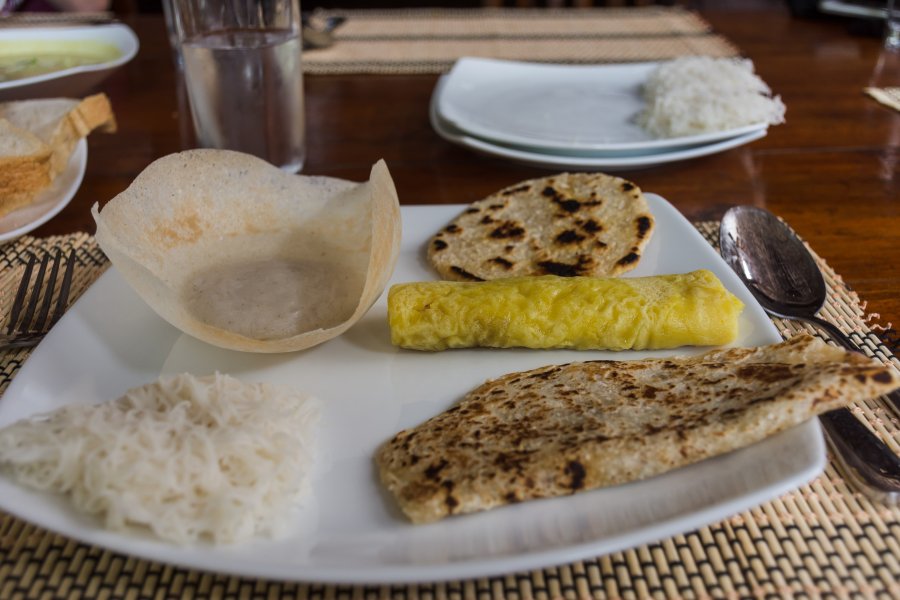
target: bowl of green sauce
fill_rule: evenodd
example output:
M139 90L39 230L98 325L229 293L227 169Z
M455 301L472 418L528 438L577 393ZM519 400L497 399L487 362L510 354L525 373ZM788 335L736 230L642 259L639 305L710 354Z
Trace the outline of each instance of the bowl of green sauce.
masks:
M0 101L46 97L72 97L86 95L117 68L131 60L138 51L139 43L136 35L127 25L117 24L64 27L29 27L0 29Z

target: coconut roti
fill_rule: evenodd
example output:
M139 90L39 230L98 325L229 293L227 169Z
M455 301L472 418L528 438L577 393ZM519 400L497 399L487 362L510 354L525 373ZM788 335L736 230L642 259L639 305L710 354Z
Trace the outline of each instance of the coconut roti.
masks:
M578 276L616 276L631 270L637 265L654 229L654 220L641 190L633 183L624 179L599 173L565 173L554 176L530 180L513 185L474 203L430 240L426 251L429 261L443 278L461 281L477 281L519 276L543 275Z
M593 361L550 366L499 377L470 392L458 405L412 429L401 431L377 451L376 460L384 486L393 494L404 513L415 523L426 523L452 515L484 510L530 499L558 496L639 480L752 444L816 415L858 400L870 399L900 386L900 373L863 355L836 348L806 334L779 344L757 348L731 348L685 358L632 361Z

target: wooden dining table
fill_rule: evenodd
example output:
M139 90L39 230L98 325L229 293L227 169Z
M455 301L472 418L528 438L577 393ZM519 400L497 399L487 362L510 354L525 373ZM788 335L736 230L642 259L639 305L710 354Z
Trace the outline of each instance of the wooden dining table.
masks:
M770 127L767 137L714 155L615 173L668 200L688 219L711 232L728 208L737 205L763 206L783 219L808 243L826 269L830 285L839 285L880 351L896 351L900 326L900 113L864 94L866 86L900 86L900 54L884 51L879 38L856 33L847 20L825 17L796 18L785 8L746 10L706 2L699 15L755 64L756 70L787 106L786 123ZM42 576L44 590L75 588L86 596L132 592L132 597L153 597L154 586L166 585L166 594L229 597L296 595L306 597L531 597L584 597L589 594L617 597L722 595L726 597L826 593L898 596L900 521L894 508L864 506L830 466L818 488L805 488L747 515L629 554L617 554L565 570L430 587L335 588L312 585L271 588L256 580L179 570L69 546L66 541L42 542L42 535L17 524L0 536L0 554L15 547L20 567L6 572L8 586L30 591ZM306 73L305 82L307 159L301 173L365 181L374 162L385 159L403 205L467 204L522 180L552 175L555 171L483 155L443 140L429 122L429 103L439 77L438 73ZM88 138L88 167L76 196L59 214L29 234L37 238L95 231L90 206L104 204L121 192L155 159L195 146L182 72L176 67L162 15L132 14L120 17L141 39L139 53L96 88L109 96L119 125L115 134L95 133ZM27 552L38 554L43 543L69 559L56 571L29 570ZM869 418L897 448L897 424L878 408ZM107 574L81 576L83 558ZM841 565L854 560L869 561L844 573ZM31 547L19 531L29 532L36 540ZM828 512L840 503L840 520ZM4 594L3 569L0 565L0 595ZM629 579L641 569L648 579Z
M719 219L730 206L748 204L764 207L786 220L857 292L883 327L900 325L900 114L864 95L863 88L883 80L900 80L900 59L883 51L878 38L854 36L842 20L801 20L782 10L743 12L708 9L701 15L754 62L758 72L787 105L786 124L772 127L768 136L747 146L704 158L617 173L666 198L691 221ZM401 204L446 204L471 202L521 180L552 174L552 170L523 166L501 159L482 156L444 141L431 128L427 112L437 75L349 75L306 76L307 160L302 173L365 180L374 161L385 159L394 178ZM101 85L112 101L119 127L115 135L96 134L89 137L89 160L84 182L72 202L56 217L32 233L38 236L95 230L89 209L94 202L104 203L120 192L154 159L192 146L190 117L160 15L135 15L125 19L142 41L138 56Z

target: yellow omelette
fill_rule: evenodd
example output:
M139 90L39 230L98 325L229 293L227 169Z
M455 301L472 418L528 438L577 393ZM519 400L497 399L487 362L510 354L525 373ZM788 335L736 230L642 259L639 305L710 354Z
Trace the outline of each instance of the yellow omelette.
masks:
M521 347L539 349L557 348L623 350L663 349L689 345L718 345L732 342L738 334L738 319L744 304L726 289L714 274L705 269L688 273L635 278L567 277L549 276L521 277L480 282L433 281L396 284L388 292L388 314L392 343L403 348L428 351L473 347Z

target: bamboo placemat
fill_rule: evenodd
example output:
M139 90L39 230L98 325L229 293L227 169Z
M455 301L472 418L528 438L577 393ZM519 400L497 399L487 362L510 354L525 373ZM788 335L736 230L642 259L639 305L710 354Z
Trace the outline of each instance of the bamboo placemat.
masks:
M389 74L440 73L447 71L457 59L464 56L560 63L581 63L630 62L668 59L685 55L736 56L738 49L722 36L713 33L709 24L696 14L679 7L641 7L637 8L543 9L511 9L507 8L461 9L337 10L321 11L314 17L320 21L333 16L345 17L347 21L336 30L336 43L329 48L305 51L304 70L310 74L378 73Z
M758 507L712 525L648 545L566 565L484 579L414 585L338 586L267 581L207 573L136 559L73 541L0 512L0 598L264 598L452 600L591 598L808 598L833 597L900 598L900 508L874 504L849 488L831 464L824 474L809 484ZM25 262L32 253L41 254L56 248L77 249L72 301L109 266L91 235L76 234L45 239L23 238L0 249L0 307L6 310ZM900 361L873 331L859 299L821 258L816 257L829 286L829 298L823 314L854 337L872 355L900 370ZM852 410L896 452L900 452L900 423L879 400L860 404ZM0 391L4 390L29 354L26 350L0 355ZM711 244L717 245L718 222L703 222L695 225ZM775 319L784 336L814 329Z
M115 18L114 13L106 11L96 12L25 12L0 15L0 28L9 27L38 26L37 27L60 24L77 25L89 25L114 22Z

